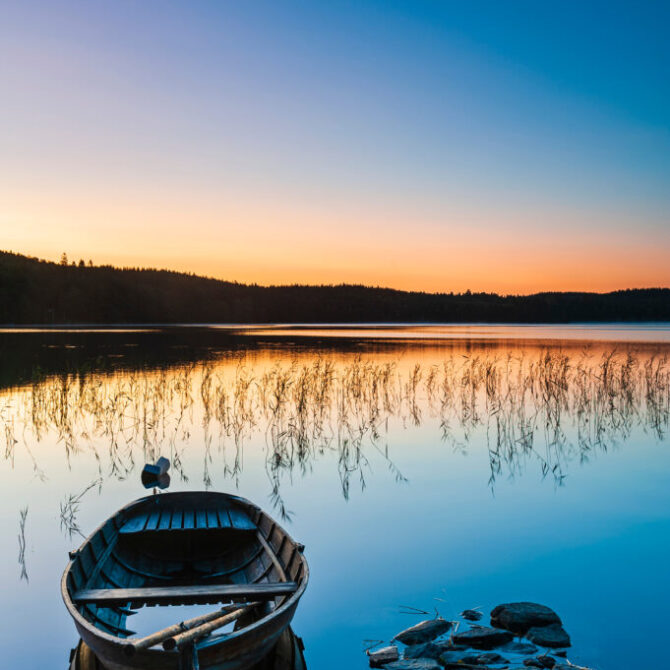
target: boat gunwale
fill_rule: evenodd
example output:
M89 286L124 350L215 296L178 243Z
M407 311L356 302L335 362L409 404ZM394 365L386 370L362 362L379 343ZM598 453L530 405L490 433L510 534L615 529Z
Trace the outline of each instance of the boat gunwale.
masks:
M295 547L300 555L303 571L296 591L286 598L279 607L263 617L239 630L226 635L210 636L198 644L198 649L206 649L227 643L253 633L260 629L270 621L281 616L286 610L296 606L306 589L309 578L309 566L300 548L301 544L294 540L284 528L258 506L243 497L216 491L177 491L161 494L159 496L185 496L202 494L224 497L267 517L274 526L278 527ZM82 627L90 634L121 650L133 638L122 638L105 632L90 622L81 614L71 598L67 583L67 579L79 554L95 535L101 532L108 522L155 498L154 494L132 501L116 511L112 516L108 517L93 531L89 534L76 551L72 553L61 578L61 595L65 604L77 627ZM150 648L143 650L143 655L177 656L177 651ZM256 522L257 532L263 533ZM117 528L115 532L119 534L121 528Z

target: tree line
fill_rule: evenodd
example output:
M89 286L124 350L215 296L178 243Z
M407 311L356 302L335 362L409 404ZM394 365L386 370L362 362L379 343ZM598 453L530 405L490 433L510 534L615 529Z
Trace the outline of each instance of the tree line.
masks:
M592 321L670 321L670 288L630 289L601 294L581 292L546 292L523 296L503 296L492 293L424 293L346 284L315 286L302 285L262 286L224 281L165 270L95 266L90 263L69 264L66 259L56 263L9 252L0 252L0 324L141 323L253 323L442 322L479 322L558 323Z

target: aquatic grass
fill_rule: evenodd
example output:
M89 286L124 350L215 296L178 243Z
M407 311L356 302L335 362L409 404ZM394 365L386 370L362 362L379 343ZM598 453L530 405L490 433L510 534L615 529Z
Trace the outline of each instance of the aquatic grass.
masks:
M273 503L286 512L281 496L282 482L295 474L308 474L317 458L334 452L343 495L349 497L353 483L364 489L374 455L380 456L397 482L405 481L384 442L393 424L410 429L435 421L437 438L458 451L467 451L474 435L483 435L488 449L491 487L500 476L516 477L532 462L537 462L540 474L562 485L570 460L586 461L628 439L637 427L664 441L670 424L670 368L667 355L614 348L598 354L590 346L575 354L549 347L529 352L519 350L502 355L488 351L449 356L440 362L404 359L393 361L362 357L298 357L265 365L245 355L164 369L116 373L68 374L42 378L26 387L4 393L0 415L3 425L5 460L13 462L17 448L25 449L41 477L32 449L49 435L55 435L68 461L83 453L93 454L101 477L127 478L141 464L167 454L176 476L188 482L183 456L193 441L203 442L202 481L208 489L219 475L236 483L244 467L245 444L256 436L264 436L266 470ZM63 504L64 529L76 503L74 499Z
M78 494L70 494L64 501L60 503L60 522L61 530L65 532L70 540L76 535L84 536L83 535L77 521L77 515L79 511L80 504L85 494L93 488L102 484L102 480L100 479L92 482Z

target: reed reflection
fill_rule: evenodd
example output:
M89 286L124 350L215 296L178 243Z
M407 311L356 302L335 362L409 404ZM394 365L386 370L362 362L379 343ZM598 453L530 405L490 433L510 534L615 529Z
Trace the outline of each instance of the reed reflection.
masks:
M243 356L181 365L167 369L57 375L37 380L29 386L4 392L0 398L6 460L11 460L16 448L27 450L39 478L45 476L32 446L54 435L71 466L83 452L95 455L100 479L90 485L103 486L103 478L126 478L144 463L164 455L171 459L175 476L188 483L192 475L185 463L190 446L204 446L201 479L206 488L213 486L215 475L236 483L244 467L244 446L254 439L264 444L264 459L273 506L282 517L290 516L280 493L286 477L308 472L317 459L334 452L343 496L348 497L353 483L365 488L371 453L380 454L397 482L405 479L392 458L394 430L436 425L435 437L453 449L468 452L471 444L483 442L488 450L490 486L501 476L518 476L530 463L537 463L541 475L561 485L571 461L581 462L626 440L637 426L663 441L670 421L670 367L666 353L627 349L569 351L546 349L450 353L445 357L404 355L395 360L390 356L301 356L291 361ZM61 503L61 524L67 534L77 533L76 508L85 490Z
M28 507L26 507L21 509L19 513L19 525L18 542L19 548L18 557L18 561L20 568L20 575L19 579L29 582L26 561L26 525L28 513Z

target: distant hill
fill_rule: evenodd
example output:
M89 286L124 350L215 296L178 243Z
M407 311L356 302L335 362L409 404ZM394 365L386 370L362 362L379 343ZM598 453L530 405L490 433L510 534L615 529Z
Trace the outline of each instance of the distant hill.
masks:
M314 286L297 285L264 287L223 281L164 270L115 268L111 266L62 265L8 252L0 252L0 324L133 323L261 323L282 322L303 323L390 322L547 322L560 323L582 321L670 321L670 288L631 289L603 294L550 292L524 296L500 296L492 293L438 294L367 287L358 285Z

